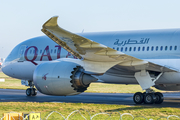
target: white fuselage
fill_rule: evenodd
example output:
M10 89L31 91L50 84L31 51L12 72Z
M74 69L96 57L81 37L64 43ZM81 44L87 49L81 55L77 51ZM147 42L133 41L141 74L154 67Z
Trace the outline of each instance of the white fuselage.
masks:
M107 46L116 50L124 53L128 55L154 63L179 71L180 69L180 29L171 29L167 30L156 30L134 31L112 32L90 33L84 33L78 34L84 37ZM74 56L73 56L60 46L54 42L46 36L43 36L30 39L21 43L15 47L5 61L2 68L3 72L9 76L20 79L27 80L33 80L33 74L36 67L40 64L47 61L51 61L63 58L67 58L78 59ZM139 84L134 77L134 73L128 73L115 66L109 70L103 75L98 77L101 81L106 83L127 84ZM180 84L180 72L168 72L163 74L161 78L155 84Z

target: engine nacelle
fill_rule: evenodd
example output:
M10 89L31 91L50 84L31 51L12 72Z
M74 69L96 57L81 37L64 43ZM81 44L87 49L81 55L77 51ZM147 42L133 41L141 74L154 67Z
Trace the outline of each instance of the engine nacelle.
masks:
M41 93L49 95L56 95L63 96L80 94L80 93L85 91L91 82L96 81L97 79L88 74L84 73L84 69L78 64L72 62L62 61L49 61L51 62L46 62L39 65L37 67L34 72L33 76L33 80L36 87Z
M167 91L179 91L180 89L180 84L164 84L160 85L155 85L154 87L157 89Z

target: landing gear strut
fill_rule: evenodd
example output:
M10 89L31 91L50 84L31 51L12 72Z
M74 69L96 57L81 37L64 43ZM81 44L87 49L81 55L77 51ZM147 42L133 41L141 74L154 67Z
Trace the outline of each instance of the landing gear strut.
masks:
M136 104L143 104L141 103L148 104L153 104L153 103L157 104L161 104L163 102L164 98L163 99L163 94L159 92L155 92L150 89L149 89L144 93L138 92L134 94L133 99Z
M26 95L29 96L36 96L37 95L37 91L34 87L34 86L33 82L29 81L29 86L31 87L26 90Z

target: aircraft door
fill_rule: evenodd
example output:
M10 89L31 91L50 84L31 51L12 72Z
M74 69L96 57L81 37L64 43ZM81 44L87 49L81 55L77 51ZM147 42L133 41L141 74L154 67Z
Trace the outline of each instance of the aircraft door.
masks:
M27 45L22 45L19 50L19 51L18 55L19 53L18 58L19 58L18 62L23 62L24 60L24 56L25 50L27 47Z

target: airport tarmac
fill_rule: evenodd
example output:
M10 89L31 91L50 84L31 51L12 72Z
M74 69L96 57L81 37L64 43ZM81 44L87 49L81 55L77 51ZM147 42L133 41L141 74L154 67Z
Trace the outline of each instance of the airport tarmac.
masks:
M78 95L72 96L52 96L41 94L42 93L38 92L37 96L31 97L27 97L25 93L25 90L21 90L5 89L0 89L0 102L57 102L62 103L60 102L75 103L85 103L104 104L109 104L128 105L132 106L136 105L133 101L133 94L127 93L83 93ZM176 92L172 93L164 93L164 102L161 104L154 104L150 105L142 104L144 106L163 107L176 107L180 108L180 92Z

